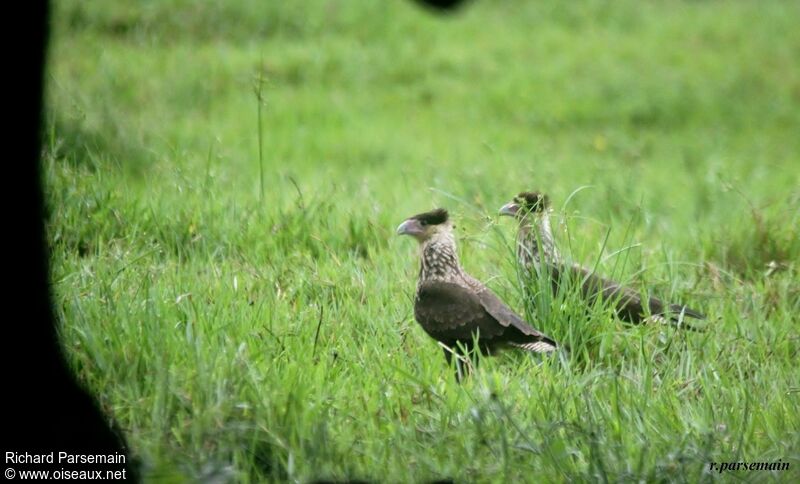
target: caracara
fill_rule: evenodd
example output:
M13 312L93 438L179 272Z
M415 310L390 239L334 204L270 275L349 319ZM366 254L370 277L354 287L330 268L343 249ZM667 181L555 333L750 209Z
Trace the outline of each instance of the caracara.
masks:
M487 287L462 269L457 256L453 226L445 209L437 209L408 218L397 229L397 235L410 235L418 241L421 251L421 262L415 297L414 310L415 319L430 336L444 345L445 356L449 364L453 352L471 354L476 340L482 354L491 354L505 347L511 346L538 353L554 352L558 346L552 339L534 329L507 306ZM457 359L457 377L460 378L460 363Z
M549 218L551 211L548 198L545 194L534 192L522 192L499 210L500 214L515 217L519 224L517 240L517 254L518 262L528 276L543 275L550 277L552 289L555 293L563 283L565 278L581 282L582 295L589 303L593 303L600 294L604 299L611 302L618 317L627 322L638 324L648 320L669 324L676 324L688 329L698 330L683 322L684 318L706 319L704 315L684 305L672 304L666 305L658 298L650 297L645 305L638 291L595 274L590 269L563 261L557 249L551 229Z

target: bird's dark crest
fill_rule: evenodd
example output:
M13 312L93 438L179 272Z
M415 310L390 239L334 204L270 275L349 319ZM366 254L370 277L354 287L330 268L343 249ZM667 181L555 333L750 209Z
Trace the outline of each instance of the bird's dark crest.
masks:
M444 223L448 221L449 215L446 209L442 208L438 208L431 211L418 214L409 218L415 219L426 225L436 225Z
M550 203L549 199L547 195L539 192L521 192L515 197L514 201L520 204L529 210L534 211L543 211L549 207Z

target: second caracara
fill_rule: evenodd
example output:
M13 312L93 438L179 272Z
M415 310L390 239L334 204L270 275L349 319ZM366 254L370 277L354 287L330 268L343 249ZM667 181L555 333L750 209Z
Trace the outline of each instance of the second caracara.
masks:
M568 264L562 260L555 244L549 221L550 209L547 195L537 192L523 192L500 209L500 214L515 217L519 223L519 230L517 238L517 255L519 264L531 274L545 274L551 278L553 292L557 291L566 277L571 277L573 281L581 281L583 297L592 302L601 295L605 299L612 302L617 316L622 320L636 324L644 322L648 319L659 322L677 324L689 329L697 329L683 322L684 318L706 319L704 315L684 305L666 304L657 298L651 297L645 302L638 292L614 281L595 274L590 270L577 264Z
M511 346L533 352L546 353L556 351L557 345L552 339L536 330L516 314L483 284L465 272L460 266L456 251L456 244L447 210L437 209L410 217L398 227L397 234L413 236L419 243L421 251L421 262L415 297L414 310L415 319L429 335L450 349L445 348L445 355L449 363L453 352L460 352L459 343L469 352L473 351L476 339L482 354L489 354L496 350Z

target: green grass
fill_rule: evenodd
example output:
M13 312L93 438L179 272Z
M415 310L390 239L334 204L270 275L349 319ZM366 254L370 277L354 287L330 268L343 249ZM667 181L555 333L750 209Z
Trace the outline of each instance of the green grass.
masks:
M49 64L45 161L53 282L63 341L74 370L124 430L150 481L220 477L240 481L370 478L402 483L449 477L464 481L795 481L800 475L800 388L797 365L800 342L800 234L800 6L795 2L644 2L476 1L449 19L430 14L409 2L229 2L56 0ZM568 358L541 361L515 352L484 360L474 377L458 386L437 347L412 318L412 300L418 261L414 241L394 236L394 228L407 216L439 205L448 207L457 221L462 263L538 327L573 348ZM526 189L546 190L558 208L557 239L570 258L710 314L710 331L698 335L655 326L626 327L601 306L587 310L570 294L537 305L525 300L513 261L514 224L495 213L512 195ZM709 462L774 461L790 462L790 471L710 474Z

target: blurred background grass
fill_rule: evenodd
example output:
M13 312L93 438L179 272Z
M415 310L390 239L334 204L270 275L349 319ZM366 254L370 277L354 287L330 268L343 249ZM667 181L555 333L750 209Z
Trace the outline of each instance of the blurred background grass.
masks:
M797 382L800 179L800 6L795 2L475 1L450 18L433 15L410 2L302 2L146 0L124 2L55 1L48 77L45 170L51 216L48 225L63 341L80 376L122 426L154 479L222 476L236 480L380 477L404 481L452 476L459 480L525 479L708 479L707 461L783 459L798 468ZM598 269L704 310L716 321L709 336L686 336L661 328L626 328L599 312L587 323L570 304L544 314L528 307L538 326L556 338L594 340L594 363L578 369L511 356L488 362L475 381L456 387L436 347L414 323L410 308L418 261L412 242L394 239L394 227L407 216L442 204L456 216L464 265L521 311L524 306L513 266L513 223L498 224L496 210L514 194L528 188L547 191L559 211L558 238L572 259L589 264L603 256Z

